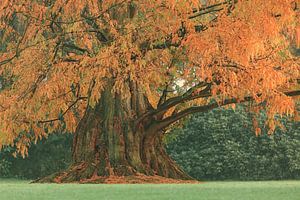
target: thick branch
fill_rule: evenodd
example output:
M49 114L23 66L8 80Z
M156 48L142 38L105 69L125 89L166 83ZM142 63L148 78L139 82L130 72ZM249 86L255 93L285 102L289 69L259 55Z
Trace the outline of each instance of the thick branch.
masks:
M157 108L157 112L156 115L159 115L165 113L168 109L172 108L172 107L185 102L201 98L203 98L211 96L210 92L210 88L211 86L205 82L200 82L200 83L191 88L182 95L171 98L167 100ZM197 93L197 89L203 88L201 87L205 87L204 89L198 92Z
M205 98L211 96L210 89L210 84L205 83L201 82L188 90L187 92L182 95L171 98L167 100L156 109L152 109L140 116L136 121L136 126L138 125L144 120L150 117L152 118L153 117L157 120L161 119L166 112L172 107L185 102L201 98ZM198 89L205 86L206 85L208 86L204 89L197 93L192 93L194 92Z
M255 99L251 96L248 97L244 97L246 98L240 100L235 98L229 99L227 99L220 103L213 103L208 105L200 106L196 106L188 108L171 116L166 118L159 122L158 129L160 130L167 127L173 123L191 114L197 113L200 112L205 112L213 109L216 108L231 104L238 103L242 103L252 101ZM296 91L291 91L283 93L287 96L299 96L300 94L300 90L294 90Z

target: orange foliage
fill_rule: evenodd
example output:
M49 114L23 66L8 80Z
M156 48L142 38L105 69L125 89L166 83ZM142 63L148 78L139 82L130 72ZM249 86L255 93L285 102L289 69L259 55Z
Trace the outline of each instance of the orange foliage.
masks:
M242 99L246 96L252 96L257 104L266 102L269 119L273 118L276 113L295 115L295 100L286 96L282 92L299 87L297 81L300 76L299 58L291 54L289 50L294 41L299 48L299 2L291 0L239 0L235 3L232 1L208 0L203 5L197 0L109 0L105 1L91 0L62 0L50 1L0 0L0 29L2 36L0 42L6 45L5 50L0 50L0 76L13 79L12 85L0 91L0 144L13 144L18 137L17 148L23 155L27 153L26 147L30 145L30 141L46 137L48 133L63 126L60 120L53 120L62 114L68 130L73 132L88 103L93 106L99 100L101 92L109 80L114 80L114 91L122 94L123 98L130 98L130 92L126 81L131 80L136 81L155 108L161 93L156 89L164 87L166 82L172 84L171 89L181 81L182 88L189 88L201 80L212 84L212 97L189 102L184 106L190 106L208 103L213 98L221 101L228 98ZM274 128L273 120L268 123ZM33 134L20 134L25 131ZM171 97L180 93L175 91Z

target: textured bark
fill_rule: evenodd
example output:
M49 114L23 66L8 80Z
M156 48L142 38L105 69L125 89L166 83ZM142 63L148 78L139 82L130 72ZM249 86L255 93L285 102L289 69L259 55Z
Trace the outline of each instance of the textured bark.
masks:
M135 83L130 83L130 89L131 97L127 99L121 99L120 95L111 93L111 89L109 86L102 94L100 100L95 108L88 108L84 116L80 122L75 133L73 145L73 163L68 170L40 180L39 182L71 182L97 178L98 177L123 176L135 176L141 174L151 176L156 175L169 178L189 180L191 178L181 170L171 158L167 155L162 141L163 137L163 133L157 129L157 122L151 118L146 118L138 123L137 120L141 114L153 109L143 94L139 92Z

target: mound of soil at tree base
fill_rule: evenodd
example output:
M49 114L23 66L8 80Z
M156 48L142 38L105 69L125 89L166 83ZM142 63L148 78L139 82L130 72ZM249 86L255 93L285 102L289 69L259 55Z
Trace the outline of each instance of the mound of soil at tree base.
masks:
M201 182L194 180L182 180L167 178L159 176L148 176L141 174L137 174L139 175L131 176L119 176L99 177L94 177L91 179L83 180L79 182L82 183L95 183L114 184L197 184Z
M197 184L202 183L196 180L182 180L163 177L154 175L155 176L147 176L143 174L137 174L133 176L104 176L106 177L100 176L93 176L92 178L88 179L83 179L79 181L74 182L69 182L63 181L61 180L64 175L65 174L61 174L61 175L53 179L49 179L45 178L36 180L31 183L59 183L57 184L64 183L69 183L90 184Z

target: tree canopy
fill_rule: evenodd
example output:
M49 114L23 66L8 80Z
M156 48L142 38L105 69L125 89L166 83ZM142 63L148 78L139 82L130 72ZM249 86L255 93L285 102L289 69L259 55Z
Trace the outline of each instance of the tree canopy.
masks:
M25 156L31 141L37 141L54 130L63 128L73 132L87 107L96 105L104 88L110 84L113 91L124 99L129 98L131 94L129 84L130 80L136 82L152 108L151 113L155 115L162 129L190 114L207 110L220 106L246 102L256 111L266 109L268 117L267 123L272 131L278 123L273 119L276 114L297 117L296 99L290 96L299 95L300 62L299 58L300 36L300 23L299 18L300 2L292 0L270 0L266 1L256 0L208 0L204 1L192 0L106 0L1 0L0 5L0 121L0 145L16 144L18 151ZM147 116L149 113L142 113L141 118Z

